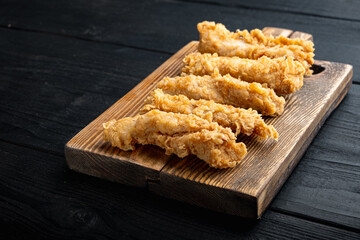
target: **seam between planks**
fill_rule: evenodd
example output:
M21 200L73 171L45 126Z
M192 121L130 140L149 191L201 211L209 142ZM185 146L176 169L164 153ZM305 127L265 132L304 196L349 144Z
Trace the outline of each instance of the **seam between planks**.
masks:
M120 43L108 41L102 41L89 38L82 37L74 35L60 33L44 31L40 30L15 27L11 26L10 28L9 26L0 24L0 29L4 29L8 30L19 31L35 33L47 35L56 36L74 39L80 40L97 43L106 44L117 46L125 47L146 51L160 53L169 55L173 55L175 53L154 49L152 49L135 46Z
M236 8L242 9L257 10L270 12L274 12L287 13L297 15L301 15L313 17L314 17L337 20L355 22L360 22L360 20L356 19L347 18L341 17L336 17L323 15L319 14L309 13L304 12L287 10L275 9L264 8L262 7L249 6L242 4L226 4L215 2L208 1L188 0L169 0L165 2L174 2L189 3L202 4L219 6L231 8L235 7Z
M303 214L295 212L284 210L277 208L269 206L269 208L268 210L278 213L294 217L312 222L318 223L324 225L341 229L357 233L360 233L360 229L359 228L351 227L337 223L329 221L322 219L317 218Z
M49 154L54 156L63 157L64 157L64 153L60 153L58 152L45 149L40 148L29 145L17 143L16 142L3 139L0 139L0 142L3 142L12 145L35 151L44 153Z

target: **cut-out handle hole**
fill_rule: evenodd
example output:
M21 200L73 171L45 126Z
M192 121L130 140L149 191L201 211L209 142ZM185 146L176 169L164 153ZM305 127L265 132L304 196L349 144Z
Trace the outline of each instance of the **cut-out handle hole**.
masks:
M324 71L325 69L326 68L320 65L313 64L310 69L313 70L313 75L318 74Z

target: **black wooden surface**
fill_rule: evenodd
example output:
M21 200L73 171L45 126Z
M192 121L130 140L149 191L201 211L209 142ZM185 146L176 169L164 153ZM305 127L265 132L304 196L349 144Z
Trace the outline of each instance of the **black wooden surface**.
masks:
M349 239L360 238L360 79L359 75L360 57L360 19L359 15L360 1L279 1L270 5L265 1L253 1L247 2L211 0L201 1L96 1L92 0L58 1L23 1L0 1L0 215L1 239L27 239L31 236L42 239L211 239L265 238L282 239L290 238ZM64 144L75 134L138 83L175 52L188 42L198 38L195 24L203 20L213 20L226 24L230 29L272 26L292 29L313 34L316 48L316 59L348 63L354 66L353 85L348 95L326 122L293 173L261 219L254 222L194 207L154 195L142 189L128 187L72 172L66 166L63 152Z

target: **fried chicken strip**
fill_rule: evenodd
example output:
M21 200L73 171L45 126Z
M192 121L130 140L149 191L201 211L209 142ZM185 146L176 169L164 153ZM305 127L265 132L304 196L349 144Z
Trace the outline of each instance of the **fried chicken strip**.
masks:
M193 53L186 56L183 61L186 64L182 70L184 73L198 75L211 75L215 70L217 68L222 76L228 74L236 78L241 78L241 80L249 82L257 82L263 84L267 84L267 86L273 89L278 94L282 95L292 93L300 89L303 84L303 76L305 72L305 68L297 61L296 62L292 56L287 58L283 57L271 59L265 56L262 57L256 60L252 59L245 59L237 57L230 57L218 56L218 54L209 54Z
M210 122L216 122L221 126L231 128L233 132L237 135L241 133L248 135L254 134L264 139L270 137L276 139L278 138L278 133L274 127L265 123L257 111L251 109L247 110L239 108L236 108L230 105L218 104L211 100L198 100L190 99L183 95L177 95L173 96L165 93L160 89L155 89L151 94L146 101L147 104L140 110L141 113L145 113L154 109L156 109L167 112L171 112L185 114L193 114Z
M221 76L216 70L212 76L205 75L207 76L184 75L173 78L166 77L158 83L157 87L161 89L166 93L173 95L182 94L190 98L197 100L201 99L212 100L218 103L225 104L248 109L251 108L256 110L267 116L275 116L279 115L284 111L285 99L276 95L273 89L265 88L260 83L248 83L234 78L229 75Z
M247 152L246 147L244 143L236 143L236 137L229 128L224 128L213 122L211 123L192 114L188 115L175 113L168 113L157 110L153 110L145 114L132 117L124 118L117 121L113 120L103 124L104 130L104 139L111 142L112 145L126 151L135 149L135 144L151 144L156 145L166 150L166 154L175 154L180 157L184 157L193 154L215 168L222 168L235 167L245 156Z
M241 31L231 32L222 24L216 24L212 22L205 21L198 24L197 27L200 34L199 48L198 48L201 53L217 53L222 56L237 56L242 58L257 59L263 56L271 58L284 57L282 56L292 57L303 65L306 70L306 75L311 75L312 71L309 69L314 62L314 46L313 42L301 39L291 39L281 36L275 38L271 36L265 36L261 30L257 29L252 30L250 33L246 30Z

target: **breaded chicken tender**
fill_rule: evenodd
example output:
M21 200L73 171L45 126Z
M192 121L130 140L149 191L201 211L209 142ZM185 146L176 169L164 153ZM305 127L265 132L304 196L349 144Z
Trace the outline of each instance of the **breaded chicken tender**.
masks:
M224 127L229 127L237 135L241 133L248 135L254 134L264 139L270 137L276 139L278 138L278 133L274 127L265 123L257 111L251 109L247 110L239 108L236 108L230 105L218 104L211 100L198 100L190 99L183 95L177 95L173 96L165 93L160 89L155 89L145 102L148 103L139 112L144 113L156 109L167 112L171 112L185 114L193 114L209 121L210 122L215 122Z
M257 29L252 30L250 33L246 30L241 31L231 32L222 24L216 24L212 22L205 21L198 24L197 27L200 34L199 46L198 50L202 53L217 53L221 56L235 56L243 58L257 59L263 56L266 56L270 58L285 57L283 56L292 57L303 65L306 70L306 75L311 75L312 71L309 69L314 62L314 46L313 42L301 39L291 39L281 36L275 38L271 36L265 36L261 30Z
M234 167L245 157L247 150L244 143L237 143L235 136L230 128L224 128L213 122L211 123L192 114L188 115L176 113L168 113L157 110L153 110L143 115L138 115L134 117L129 117L118 120L113 120L103 124L104 130L104 139L111 142L112 145L126 151L135 149L135 144L151 144L156 145L166 150L166 154L175 154L180 157L184 157L193 154L215 168L223 168Z
M218 54L209 54L193 53L186 56L183 61L186 64L182 70L184 73L198 75L211 75L217 68L222 76L228 74L236 78L241 78L241 80L249 82L257 82L263 84L267 84L267 86L273 89L278 94L282 95L292 93L300 89L303 84L303 76L305 72L305 68L297 61L296 62L292 56L287 58L283 57L271 59L265 56L255 60L253 59L247 59L236 57L230 57L218 56Z
M161 89L166 93L173 95L181 94L193 99L197 100L201 99L212 100L218 103L225 104L248 109L251 108L256 110L267 116L275 116L279 115L284 111L285 99L276 95L273 89L266 88L258 83L250 83L236 79L229 75L221 76L216 70L212 76L205 75L207 76L184 75L173 78L166 77L158 83L157 87Z

